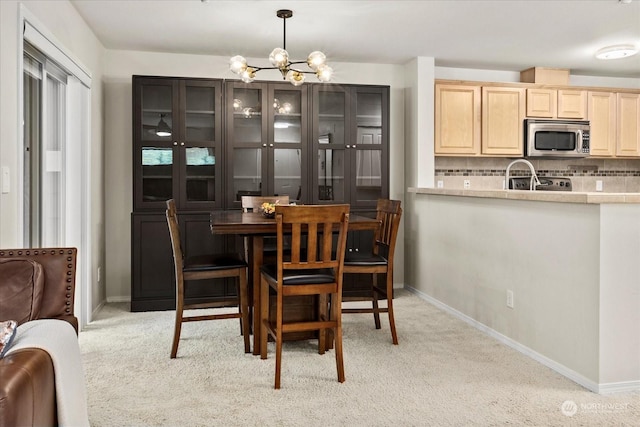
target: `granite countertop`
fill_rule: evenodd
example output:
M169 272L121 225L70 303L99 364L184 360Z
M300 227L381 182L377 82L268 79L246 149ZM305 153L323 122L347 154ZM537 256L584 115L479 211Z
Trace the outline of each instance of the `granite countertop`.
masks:
M513 190L493 189L453 189L441 188L409 187L407 192L419 194L484 198L489 198L515 200L524 200L569 203L598 204L617 203L640 204L640 193L617 193L595 192L568 192L546 191Z

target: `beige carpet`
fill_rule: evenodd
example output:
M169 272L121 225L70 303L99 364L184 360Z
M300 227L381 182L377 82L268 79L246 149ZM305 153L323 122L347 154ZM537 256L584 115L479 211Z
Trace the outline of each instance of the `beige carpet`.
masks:
M273 390L274 360L272 343L268 361L244 353L237 320L189 323L184 326L177 359L169 359L174 312L129 313L127 304L109 304L102 309L95 320L79 335L87 381L89 413L92 426L471 426L516 425L543 426L567 425L594 426L640 425L640 393L600 396L589 391L407 292L399 292L395 303L400 346L393 346L386 320L381 330L375 330L371 315L343 315L346 383L337 383L334 351L318 356L315 342L284 343L282 390Z

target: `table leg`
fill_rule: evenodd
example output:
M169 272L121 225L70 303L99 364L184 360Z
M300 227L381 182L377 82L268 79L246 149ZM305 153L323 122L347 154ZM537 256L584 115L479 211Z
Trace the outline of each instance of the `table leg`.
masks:
M253 355L261 355L260 342L261 329L260 320L260 302L261 298L260 293L260 268L263 262L263 236L259 235L252 235L252 249L251 247L252 255L251 257L252 261L251 269L253 293L253 333L254 337L253 350Z

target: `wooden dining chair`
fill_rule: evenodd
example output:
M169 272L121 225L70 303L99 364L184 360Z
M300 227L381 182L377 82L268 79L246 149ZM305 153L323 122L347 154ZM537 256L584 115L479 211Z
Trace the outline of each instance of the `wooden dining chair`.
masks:
M263 203L268 203L288 205L290 200L289 195L284 195L280 196L241 196L241 203L243 212L258 212ZM275 238L265 236L263 249L264 255L267 259L270 257L275 257L276 245ZM245 236L244 241L244 246L245 260L249 259L248 255L249 245L248 237Z
M244 340L245 353L250 352L249 328L249 316L247 274L247 263L238 256L230 254L212 255L201 255L189 257L185 257L182 250L179 226L174 199L169 199L166 203L167 207L166 214L170 235L174 262L176 290L176 313L173 342L171 352L171 358L176 358L180 337L183 322L240 318ZM184 310L222 307L222 303L218 301L202 302L189 304L185 303L185 289L189 281L223 278L232 277L237 279L239 306L238 312L232 313L218 313L203 315L185 315ZM224 286L223 282L218 286Z
M376 330L381 328L379 313L387 312L391 331L393 344L397 345L398 341L393 310L393 271L395 247L402 211L401 202L397 200L379 199L377 203L376 217L380 222L380 226L374 235L372 253L352 252L345 253L344 268L344 273L371 274L371 294L372 308L343 308L341 313L373 313ZM386 287L378 286L378 274L386 274ZM386 299L387 307L380 308L378 302L381 296Z
M308 206L276 206L277 240L277 264L264 264L261 270L260 318L261 322L261 359L267 359L267 339L269 335L275 340L276 350L275 389L280 387L283 334L301 332L318 331L319 353L323 354L327 346L327 331L331 331L335 341L336 364L339 383L345 381L343 357L341 311L343 265L349 216L349 205L310 205ZM284 321L285 304L294 296L315 296L318 304L317 316L311 320ZM275 297L275 316L270 316L270 291ZM284 249L284 239L290 235L291 248L287 253ZM337 239L333 234L337 231Z

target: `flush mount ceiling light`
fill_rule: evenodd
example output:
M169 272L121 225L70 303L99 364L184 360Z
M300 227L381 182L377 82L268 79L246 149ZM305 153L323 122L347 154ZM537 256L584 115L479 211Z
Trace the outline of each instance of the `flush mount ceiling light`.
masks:
M629 44L622 45L618 45L606 47L601 49L596 52L596 58L606 60L614 59L618 59L632 56L638 53L638 49L634 46Z
M259 67L248 65L246 59L242 56L238 55L230 58L230 69L241 77L242 81L249 83L253 81L258 71L266 69L277 69L281 72L283 79L288 81L295 86L299 86L305 81L305 74L315 74L320 81L325 82L330 81L333 72L332 68L325 64L326 58L325 54L319 51L315 51L309 54L306 61L291 61L286 50L286 20L294 15L291 10L283 9L277 11L276 16L283 19L283 47L274 49L268 57L273 67ZM305 71L295 65L306 64L312 71Z

